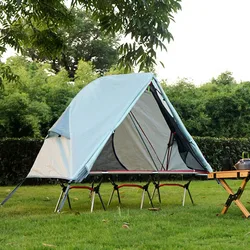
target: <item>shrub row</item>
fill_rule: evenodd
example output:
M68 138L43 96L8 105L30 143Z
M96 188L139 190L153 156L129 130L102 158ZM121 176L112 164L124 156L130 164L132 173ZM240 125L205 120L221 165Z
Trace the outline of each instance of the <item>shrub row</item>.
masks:
M204 156L211 166L214 171L226 170L233 169L233 165L240 159L242 158L242 152L250 152L250 138L224 138L202 137L194 137L195 140Z
M14 185L20 182L28 173L42 145L43 140L31 139L0 139L0 185ZM214 171L225 169L230 169L241 157L243 151L250 152L250 139L244 138L238 139L232 138L228 139L224 138L196 137L195 136L195 140L205 157L212 167ZM37 184L44 182L41 180L34 180L29 182L32 184Z
M0 185L16 185L27 176L42 145L43 140L31 139L14 139L9 138L5 139L1 139L0 142Z

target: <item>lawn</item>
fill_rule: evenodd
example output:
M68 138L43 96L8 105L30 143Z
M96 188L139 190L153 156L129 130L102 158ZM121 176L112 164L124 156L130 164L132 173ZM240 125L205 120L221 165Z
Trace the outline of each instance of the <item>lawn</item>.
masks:
M0 249L96 249L143 249L193 249L249 249L250 243L250 219L244 218L237 206L233 204L225 215L219 215L227 196L225 190L213 180L207 181L194 181L189 185L195 204L194 206L187 195L185 206L181 206L183 189L178 187L163 187L161 191L162 203L158 203L155 196L154 203L155 207L161 208L157 211L149 211L150 206L146 196L144 206L140 211L141 190L134 188L121 188L121 197L122 203L119 207L116 195L107 211L103 211L97 196L95 202L94 212L90 214L90 200L88 190L71 190L70 195L72 206L71 211L66 203L61 213L53 213L60 191L60 185L22 186L16 193L4 206L0 207ZM101 192L105 204L107 203L112 187L110 183L102 183ZM13 187L0 187L0 200L3 200ZM248 186L241 200L250 210ZM236 190L240 184L240 180L228 180Z

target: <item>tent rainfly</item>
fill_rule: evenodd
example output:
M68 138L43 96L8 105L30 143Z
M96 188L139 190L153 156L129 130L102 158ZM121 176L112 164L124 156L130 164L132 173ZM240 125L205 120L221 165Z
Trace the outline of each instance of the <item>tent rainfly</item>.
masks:
M191 173L199 172L204 173L212 172L212 169L203 156L197 145L186 129L174 108L165 94L160 84L152 73L135 73L129 74L105 76L95 80L82 89L71 102L58 120L50 129L41 149L29 173L27 178L53 178L67 180L71 183L80 182L92 172L116 172L139 173L143 171L154 173L160 172Z

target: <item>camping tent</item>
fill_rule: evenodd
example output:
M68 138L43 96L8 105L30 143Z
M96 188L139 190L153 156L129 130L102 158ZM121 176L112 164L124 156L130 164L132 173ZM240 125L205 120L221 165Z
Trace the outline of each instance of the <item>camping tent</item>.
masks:
M182 171L190 169L212 171L193 139L188 133L176 112L152 73L138 73L102 77L92 82L80 91L50 130L31 170L27 177L56 178L79 182L88 176L91 171L105 171L118 170L134 171L147 170L152 171L177 170Z
M80 182L91 173L98 172L116 172L138 173L143 171L150 172L174 172L178 173L201 172L212 172L211 168L201 153L193 139L187 131L156 78L152 73L134 73L132 74L114 75L101 77L95 80L82 89L72 101L55 124L50 129L42 147L27 177L32 178L54 178L66 180L70 182Z

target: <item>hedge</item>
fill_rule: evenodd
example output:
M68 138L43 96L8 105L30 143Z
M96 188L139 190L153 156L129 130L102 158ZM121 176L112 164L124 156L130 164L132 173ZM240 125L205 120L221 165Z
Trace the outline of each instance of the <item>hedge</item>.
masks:
M242 152L250 152L250 138L224 138L202 137L194 137L194 141L195 140L204 156L211 166L214 171L226 170L233 169L233 165L240 159L242 158Z
M32 139L26 138L28 139L14 139L9 138L5 139L1 139L0 142L0 185L16 185L27 176L42 145L43 140Z
M15 185L21 181L28 173L42 145L43 140L33 139L25 138L27 139L0 139L0 185ZM230 169L241 157L243 151L250 152L250 139L246 138L221 138L199 137L194 137L195 140L202 152L206 159L212 167L214 171L225 169ZM42 180L33 180L33 184L37 184L42 183Z

